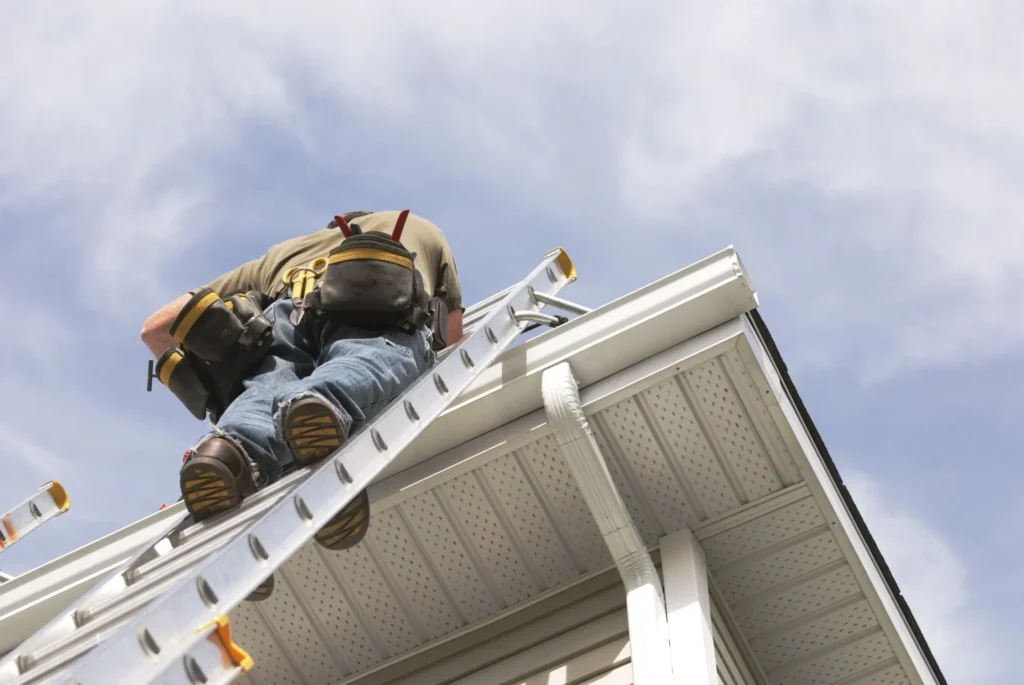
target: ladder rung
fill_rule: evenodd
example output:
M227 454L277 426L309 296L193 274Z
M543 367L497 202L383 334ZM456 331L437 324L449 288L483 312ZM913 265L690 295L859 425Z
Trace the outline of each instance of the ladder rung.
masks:
M122 614L118 611L128 604L137 608L144 606L156 596L189 570L192 564L182 564L166 569L165 573L147 578L145 582L133 587L131 594L124 597L117 598L91 608L78 610L89 613L80 616L76 613L80 627L87 630L91 625L95 625L108 616L115 615L125 617L132 614Z
M508 293L517 286L513 285L481 301L474 304L466 309L464 316L468 318L479 312L490 308L497 302L501 301Z
M70 646L56 658L35 664L29 672L13 681L8 685L28 685L39 683L48 678L47 682L56 683L68 683L67 673L63 673L61 678L54 677L54 673L62 669L66 669L77 660L101 643L115 631L115 627L102 634L93 636L91 640L81 642Z
M248 510L242 516L222 521L222 525L202 531L187 542L176 547L165 553L130 570L125 574L130 587L145 581L150 575L158 572L165 567L182 559L194 559L197 552L207 553L212 549L218 548L226 536L240 528L271 508L276 503L277 499L270 499Z

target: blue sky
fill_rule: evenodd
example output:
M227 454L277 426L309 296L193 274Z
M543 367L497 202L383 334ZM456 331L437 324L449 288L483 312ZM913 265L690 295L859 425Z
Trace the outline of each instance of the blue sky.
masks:
M321 227L336 211L411 207L442 225L456 253L467 300L479 299L520 277L550 246L565 245L582 272L571 297L596 306L733 243L750 271L766 317L802 393L952 683L1010 683L1021 627L1024 502L1019 495L1024 326L1015 297L1024 280L1024 206L1018 190L1024 159L1024 102L1019 87L1024 51L1016 31L1022 10L1015 3L868 2L839 6L804 3L652 3L627 11L567 0L557 4L519 2L344 3L291 2L287 10L242 3L151 2L139 5L23 3L0 8L0 204L0 389L0 506L20 499L48 478L59 478L71 493L73 511L3 554L0 569L17 574L174 501L180 454L203 429L165 392L144 393L147 354L137 336L142 321L152 309L289 236Z

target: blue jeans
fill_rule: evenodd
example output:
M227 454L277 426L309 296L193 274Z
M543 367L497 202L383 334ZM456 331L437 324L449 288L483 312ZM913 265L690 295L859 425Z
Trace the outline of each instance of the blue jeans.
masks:
M370 331L342 325L336 322L312 322L308 317L297 326L289 319L296 305L286 298L269 305L265 313L275 331L270 354L262 363L255 374L244 382L244 391L228 406L214 430L202 439L220 435L234 439L259 469L257 486L263 486L278 479L292 460L281 430L284 411L292 400L312 396L326 400L336 411L349 435L374 416L432 365L434 359L428 332Z

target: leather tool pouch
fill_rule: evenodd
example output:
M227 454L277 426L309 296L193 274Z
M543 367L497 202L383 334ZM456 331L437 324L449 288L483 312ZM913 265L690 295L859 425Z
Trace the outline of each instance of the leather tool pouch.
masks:
M177 397L193 416L201 420L206 418L211 402L211 391L209 382L196 358L179 348L171 348L164 352L157 361L155 371L160 381Z
M381 233L370 232L351 235L329 254L327 269L320 278L317 288L306 300L306 307L317 314L355 326L371 330L394 328L410 331L428 324L427 298L420 273L414 267L415 254L405 249L402 244Z
M273 328L260 307L264 298L257 292L234 295L226 301L211 289L205 288L195 292L172 323L169 331L181 344L177 358L172 350L161 356L167 370L167 381L158 364L157 375L197 418L203 419L208 410L214 422L241 391L243 382L269 353L273 339ZM200 412L201 390L205 391L205 404Z

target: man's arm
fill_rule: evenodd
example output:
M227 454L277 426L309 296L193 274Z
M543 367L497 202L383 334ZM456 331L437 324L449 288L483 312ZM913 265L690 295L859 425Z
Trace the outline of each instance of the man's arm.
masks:
M157 358L168 349L178 344L174 337L170 335L169 330L171 324L184 306L191 299L191 294L187 293L160 308L146 319L142 327L141 334L142 341Z

